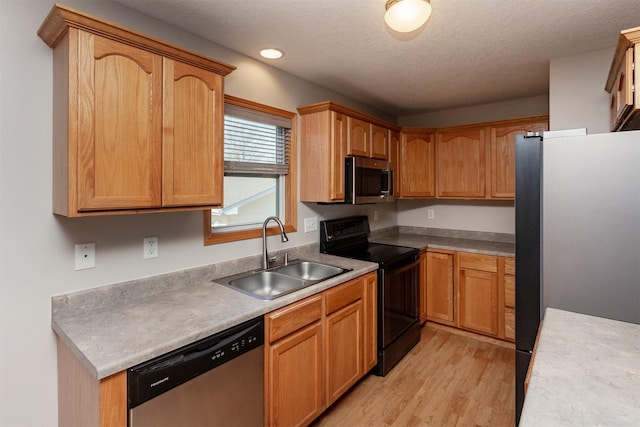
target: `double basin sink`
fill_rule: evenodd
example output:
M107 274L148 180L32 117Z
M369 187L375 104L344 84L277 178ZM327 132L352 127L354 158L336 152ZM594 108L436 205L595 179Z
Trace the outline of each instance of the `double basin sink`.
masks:
M251 271L221 278L213 281L259 299L270 300L342 274L351 270L322 263L302 260L296 260L284 265L265 270Z

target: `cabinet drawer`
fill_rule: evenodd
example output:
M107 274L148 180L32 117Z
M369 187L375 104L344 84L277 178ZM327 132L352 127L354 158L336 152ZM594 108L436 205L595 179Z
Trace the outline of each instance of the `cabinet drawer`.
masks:
M509 275L505 275L504 278L505 307L515 308L515 276Z
M505 308L504 318L505 332L504 330L505 339L511 340L515 340L515 310L512 308Z
M490 272L497 272L497 257L492 255L488 255L471 253L460 252L459 255L460 267L470 269L483 271Z
M514 275L515 277L515 258L511 257L506 257L505 260L505 274L510 275Z
M304 300L290 305L266 315L266 324L268 335L268 341L271 343L303 327L321 319L322 311L322 295L317 295Z
M358 279L346 283L326 292L326 314L328 315L348 305L353 302L363 298L364 294L363 285L363 279Z

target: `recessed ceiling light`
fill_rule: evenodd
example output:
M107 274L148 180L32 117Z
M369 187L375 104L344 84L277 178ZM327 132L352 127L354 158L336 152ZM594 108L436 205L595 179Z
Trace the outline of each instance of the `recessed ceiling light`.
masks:
M284 55L284 51L274 48L267 48L260 50L260 54L263 58L270 59L279 59Z

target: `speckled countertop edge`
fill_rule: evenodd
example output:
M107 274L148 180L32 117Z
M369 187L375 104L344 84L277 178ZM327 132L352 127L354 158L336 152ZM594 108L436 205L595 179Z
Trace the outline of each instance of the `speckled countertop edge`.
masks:
M529 427L561 425L619 426L636 426L640 420L640 332L640 325L548 308L545 315L528 389L520 421L520 427Z
M395 230L382 230L371 234L370 241L380 243L402 246L414 247L420 250L431 249L440 249L509 257L515 256L515 246L512 235L493 233L483 233L452 230L442 230L424 229L412 227L400 227Z

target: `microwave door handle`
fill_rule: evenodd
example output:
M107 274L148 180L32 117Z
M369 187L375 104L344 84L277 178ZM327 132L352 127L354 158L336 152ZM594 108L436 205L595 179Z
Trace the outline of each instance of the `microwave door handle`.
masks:
M384 188L384 181L386 181L386 190L381 192L384 195L393 195L393 170L384 170L382 174L382 178L383 182L382 183Z

